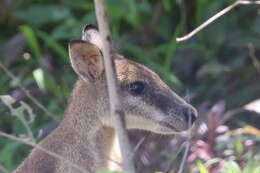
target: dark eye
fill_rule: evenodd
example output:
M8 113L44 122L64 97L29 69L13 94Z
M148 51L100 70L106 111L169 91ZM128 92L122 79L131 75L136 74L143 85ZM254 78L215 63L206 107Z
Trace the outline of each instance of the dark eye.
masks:
M142 94L145 88L145 84L143 82L139 81L134 81L136 82L130 83L128 87L130 92L131 92L131 94L137 95Z

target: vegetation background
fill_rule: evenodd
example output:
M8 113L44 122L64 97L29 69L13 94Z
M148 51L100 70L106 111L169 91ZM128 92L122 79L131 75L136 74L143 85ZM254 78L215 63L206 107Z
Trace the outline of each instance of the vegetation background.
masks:
M234 0L165 0L161 1L143 0L107 0L110 25L115 47L128 58L145 64L156 71L172 89L196 106L199 111L200 118L190 140L184 142L186 136L161 136L145 132L136 131L130 132L133 146L143 141L135 155L137 162L138 172L149 173L160 171L169 173L177 171L181 161L184 145L191 144L187 159L187 164L182 172L219 173L260 173L260 134L259 101L254 101L260 98L260 7L255 5L237 7L188 41L181 43L176 43L175 38L187 33L198 26L204 21L225 7L235 2ZM23 85L50 112L58 119L62 118L70 92L77 77L70 66L67 50L68 40L81 37L82 27L88 23L96 23L93 1L87 0L0 0L0 61L16 78L11 80L6 70L0 67L0 131L17 136L26 141L40 141L57 123L33 102L23 91L19 85ZM0 172L7 172L13 170L28 154L32 147L0 137ZM14 100L10 99L7 95L11 96Z

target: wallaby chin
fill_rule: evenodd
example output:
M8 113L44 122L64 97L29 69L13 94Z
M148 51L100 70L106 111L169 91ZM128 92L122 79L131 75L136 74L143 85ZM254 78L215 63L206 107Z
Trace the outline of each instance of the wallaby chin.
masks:
M33 149L31 153L17 169L14 173L64 173L75 173L84 171L88 173L94 173L100 169L121 169L117 166L111 163L111 158L120 161L113 151L118 147L116 141L117 137L114 128L114 120L109 114L109 101L102 54L100 49L101 45L99 32L93 27L86 27L83 32L83 40L74 40L69 43L69 54L72 67L80 78L72 92L70 102L63 120L58 127L39 144L39 146L62 157L63 159L56 158L36 148ZM115 60L116 76L118 80L118 92L122 107L125 112L126 125L128 129L141 129L167 135L178 133L191 127L196 118L197 114L196 110L170 89L160 78L157 74L150 69L140 64L124 58L120 55L114 54Z

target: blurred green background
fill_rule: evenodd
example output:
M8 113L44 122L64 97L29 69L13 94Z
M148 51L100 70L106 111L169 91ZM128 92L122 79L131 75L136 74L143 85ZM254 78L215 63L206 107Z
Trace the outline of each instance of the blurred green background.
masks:
M243 105L260 98L260 6L252 5L237 7L196 35L191 40L181 43L176 43L175 39L186 34L191 31L217 12L236 1L233 0L164 0L160 1L150 0L107 0L107 7L112 35L115 48L126 57L144 64L156 71L171 88L190 102L198 109L202 122L191 141L192 146L184 172L219 173L217 172L231 173L232 171L244 173L260 173L260 129L260 119L254 104L251 111L245 111ZM16 101L8 105L13 109L12 113L2 97L0 101L0 130L30 141L38 141L45 135L40 133L47 133L55 125L53 119L49 117L28 98L18 85L22 84L48 111L52 112L57 119L61 119L67 103L70 92L77 77L70 66L67 50L67 45L69 40L81 37L81 31L83 26L88 23L96 23L93 1L86 0L0 0L0 62L11 72L15 75L16 80L11 79L4 70L0 67L0 95L11 95ZM181 137L163 137L143 132L132 132L131 137L134 144L144 135L148 136L145 143L136 156L138 171L150 173L155 171L172 172L176 171L180 162L181 154L177 156L172 153L181 152L176 146L181 141ZM0 171L13 170L29 152L31 148L23 144L0 137ZM19 101L24 101L33 111L34 117L29 123L28 109ZM31 136L21 120L26 123L31 130ZM15 113L21 106L25 111ZM230 114L235 115L224 121Z

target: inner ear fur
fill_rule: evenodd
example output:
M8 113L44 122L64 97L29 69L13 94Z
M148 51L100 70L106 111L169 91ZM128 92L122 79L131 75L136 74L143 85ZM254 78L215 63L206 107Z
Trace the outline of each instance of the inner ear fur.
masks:
M98 47L86 41L80 40L73 40L69 42L69 54L72 66L75 72L84 80L88 82L94 82L100 77L104 70L102 53Z

